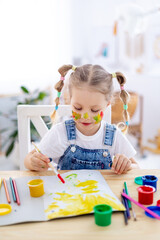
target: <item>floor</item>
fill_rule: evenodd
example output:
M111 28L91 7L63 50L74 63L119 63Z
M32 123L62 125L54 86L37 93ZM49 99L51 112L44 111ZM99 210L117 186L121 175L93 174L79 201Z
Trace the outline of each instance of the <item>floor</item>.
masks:
M148 152L146 152L145 155L145 157L139 156L138 153L135 159L139 164L140 168L145 169L160 169L160 155L152 154ZM14 170L18 170L19 168L17 164L18 163L13 162L11 158L7 159L4 155L0 155L0 169L1 171Z

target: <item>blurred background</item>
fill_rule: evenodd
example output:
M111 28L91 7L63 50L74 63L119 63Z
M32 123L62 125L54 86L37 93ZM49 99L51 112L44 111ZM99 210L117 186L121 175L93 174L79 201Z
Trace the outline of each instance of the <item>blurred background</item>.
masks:
M15 151L17 138L17 123L16 108L17 104L53 104L56 93L54 89L54 85L59 79L59 74L57 70L61 65L70 63L76 65L80 65L88 63L101 65L109 72L121 71L127 77L127 82L125 88L131 93L131 98L129 109L131 117L130 126L128 137L138 152L137 157L141 167L148 168L160 168L160 85L160 0L111 0L4 0L0 0L0 153L0 170L18 169L18 164L14 161L19 155L13 155ZM116 123L120 120L121 112L118 114L119 106L123 108L117 99L112 107L112 122ZM119 91L119 87L115 79L115 92Z

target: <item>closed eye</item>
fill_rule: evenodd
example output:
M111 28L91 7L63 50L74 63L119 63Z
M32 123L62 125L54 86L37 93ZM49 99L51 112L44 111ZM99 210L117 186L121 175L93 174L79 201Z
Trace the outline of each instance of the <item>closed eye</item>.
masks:
M75 109L79 111L83 109L82 108L78 108L74 106Z
M99 110L90 110L95 113L101 111Z

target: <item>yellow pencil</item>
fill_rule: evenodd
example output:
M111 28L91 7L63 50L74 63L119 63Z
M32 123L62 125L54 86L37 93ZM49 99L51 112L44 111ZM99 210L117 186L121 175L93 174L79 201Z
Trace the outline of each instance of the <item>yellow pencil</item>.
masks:
M2 182L2 178L0 176L0 187L1 189Z

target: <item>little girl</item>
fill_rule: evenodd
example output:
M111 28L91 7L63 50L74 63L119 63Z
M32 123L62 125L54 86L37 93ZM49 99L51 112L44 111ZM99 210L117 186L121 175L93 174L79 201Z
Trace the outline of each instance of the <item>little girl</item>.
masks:
M137 162L133 158L136 152L123 133L127 131L129 118L127 108L129 96L124 87L126 80L123 74L119 72L112 74L108 73L105 69L98 65L92 65L88 64L80 67L75 67L71 65L65 65L58 69L61 76L59 82L55 85L55 89L58 91L58 95L55 101L56 103L55 109L52 115L52 119L54 119L58 108L61 92L64 85L65 77L69 70L73 70L69 78L69 88L70 100L72 111L72 118L60 123L53 125L41 141L39 145L39 148L43 154L38 153L34 150L27 155L24 162L27 169L38 171L48 170L49 157L58 164L58 168L62 170L95 169L112 169L118 174L126 173L127 171L138 167ZM124 115L125 123L121 133L121 131L117 127L102 120L104 111L110 103L113 92L113 78L117 79L120 85L121 92L120 97L124 104Z

